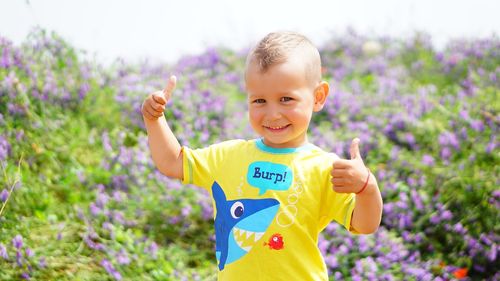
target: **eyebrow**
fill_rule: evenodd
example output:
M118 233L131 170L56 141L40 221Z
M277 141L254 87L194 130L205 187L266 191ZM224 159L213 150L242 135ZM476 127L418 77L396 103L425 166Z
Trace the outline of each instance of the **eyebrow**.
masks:
M275 95L282 97L280 96L300 96L300 94L298 94L294 91L290 91L286 92L280 92ZM262 97L265 95L259 94L255 94L247 93L247 96L250 97Z

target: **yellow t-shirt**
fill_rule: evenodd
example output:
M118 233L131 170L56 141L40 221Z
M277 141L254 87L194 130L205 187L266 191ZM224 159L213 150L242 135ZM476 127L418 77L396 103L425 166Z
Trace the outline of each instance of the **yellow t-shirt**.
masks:
M319 234L333 219L349 229L355 198L354 194L341 194L333 191L330 176L333 160L338 156L326 152L311 144L296 148L271 148L259 140L233 140L220 143L201 149L190 149L183 146L183 183L194 184L208 190L214 201L216 244L216 254L219 271L218 280L287 280L328 280L327 269L322 256L317 246Z

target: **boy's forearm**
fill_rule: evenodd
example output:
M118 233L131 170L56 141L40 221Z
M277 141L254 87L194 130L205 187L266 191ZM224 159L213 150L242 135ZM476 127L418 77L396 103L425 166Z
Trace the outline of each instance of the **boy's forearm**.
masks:
M169 127L164 116L163 116L155 120L151 120L144 118L145 125L147 130L149 146L153 160L159 171L169 177L173 178L182 179L182 153L181 146L173 133Z
M377 182L375 178L372 173L367 188L361 193L356 195L356 201L354 210L352 215L351 226L358 232L362 234L370 234L375 232L378 228L380 224L381 220L383 204L381 194L379 190Z

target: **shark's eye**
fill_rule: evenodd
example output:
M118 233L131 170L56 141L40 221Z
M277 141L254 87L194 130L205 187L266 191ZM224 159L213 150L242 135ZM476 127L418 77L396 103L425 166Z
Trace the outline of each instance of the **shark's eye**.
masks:
M241 217L242 216L244 211L244 207L242 203L238 201L239 202L236 202L232 205L230 210L231 214L232 217L236 219Z

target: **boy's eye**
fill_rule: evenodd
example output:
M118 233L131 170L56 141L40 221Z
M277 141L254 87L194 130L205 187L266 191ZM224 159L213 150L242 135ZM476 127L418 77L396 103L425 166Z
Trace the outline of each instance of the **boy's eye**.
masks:
M290 97L282 97L280 100L280 102L286 102L291 101L294 99Z
M258 99L254 100L254 103L259 103L257 104L265 103L265 100L263 99Z

